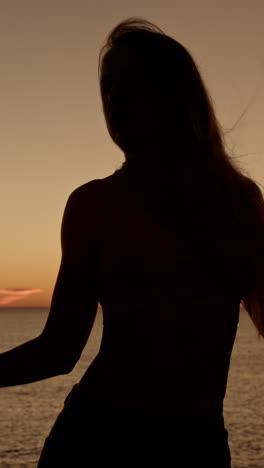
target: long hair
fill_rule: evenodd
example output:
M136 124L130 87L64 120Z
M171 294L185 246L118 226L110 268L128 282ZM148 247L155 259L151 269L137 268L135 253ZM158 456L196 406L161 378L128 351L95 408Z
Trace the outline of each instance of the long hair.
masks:
M98 67L103 108L109 133L113 140L125 153L127 157L121 169L149 207L176 227L184 226L183 235L194 245L196 241L205 262L209 263L228 283L231 288L237 290L243 307L247 310L260 336L264 337L264 201L259 187L231 157L225 149L224 134L214 112L212 101L193 58L186 48L155 25L141 18L137 17L127 19L119 23L109 34L100 52ZM133 90L140 85L144 95L150 98L152 112L151 133L128 134L122 130L122 121L125 117L124 106L129 106L129 89ZM117 79L117 70L123 57L131 57L131 64ZM102 65L108 60L108 74L102 73ZM124 93L119 83L129 85ZM182 209L180 214L178 200Z

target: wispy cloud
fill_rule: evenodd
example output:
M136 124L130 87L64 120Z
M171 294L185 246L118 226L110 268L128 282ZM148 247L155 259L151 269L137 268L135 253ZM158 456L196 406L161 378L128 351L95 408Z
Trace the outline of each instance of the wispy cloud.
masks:
M7 288L3 289L0 289L0 307L11 303L15 301L20 300L29 296L29 295L42 292L42 289L32 289L12 288Z

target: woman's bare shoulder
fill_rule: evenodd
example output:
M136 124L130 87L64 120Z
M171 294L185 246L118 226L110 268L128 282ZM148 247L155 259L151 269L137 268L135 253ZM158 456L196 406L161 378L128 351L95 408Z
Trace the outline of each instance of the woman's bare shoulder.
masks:
M79 186L70 194L70 198L73 198L77 200L86 202L90 200L95 202L101 200L106 196L110 196L112 192L114 192L116 185L116 172L110 175L103 178L91 180Z
M62 222L62 237L63 243L67 251L71 250L72 246L78 244L81 248L87 241L88 238L93 239L97 238L108 214L109 201L113 183L112 179L112 175L111 175L104 178L91 180L81 185L72 191L67 201L64 212ZM73 240L77 237L77 241Z

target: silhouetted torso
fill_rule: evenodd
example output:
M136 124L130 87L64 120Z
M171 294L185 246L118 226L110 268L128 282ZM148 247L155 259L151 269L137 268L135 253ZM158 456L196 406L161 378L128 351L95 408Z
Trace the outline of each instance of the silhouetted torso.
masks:
M121 171L117 171L110 176L97 181L97 195L92 202L96 204L99 253L96 277L98 298L103 310L103 337L99 353L82 378L79 387L81 393L102 403L107 407L141 411L148 414L185 414L222 409L232 348L234 342L239 314L240 297L219 281L216 273L203 263L202 259L178 231L159 221L157 217L146 211L140 200L134 196Z

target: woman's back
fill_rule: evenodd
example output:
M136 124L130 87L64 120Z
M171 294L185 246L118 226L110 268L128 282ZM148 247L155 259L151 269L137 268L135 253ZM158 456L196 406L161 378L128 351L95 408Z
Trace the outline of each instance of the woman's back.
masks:
M121 169L107 178L97 181L95 203L99 203L97 208L101 215L98 224L98 261L96 279L96 287L98 298L103 310L103 337L99 353L79 384L79 390L83 393L93 390L97 398L110 407L137 410L147 414L190 414L222 410L230 358L238 321L240 300L236 291L231 290L227 281L203 261L202 251L192 248L182 235L181 204L174 208L179 210L179 229L170 227L146 210L140 199L134 195ZM89 183L82 187L84 204L89 192Z

